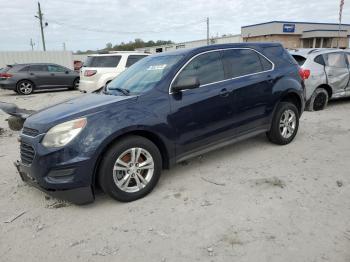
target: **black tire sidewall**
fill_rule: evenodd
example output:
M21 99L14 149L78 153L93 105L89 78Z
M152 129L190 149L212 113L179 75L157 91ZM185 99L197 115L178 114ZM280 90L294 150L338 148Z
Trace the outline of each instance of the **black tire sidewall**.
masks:
M77 90L78 89L77 84L78 81L79 83L79 78L76 78L73 82L73 84L71 88L69 89L72 90Z
M23 80L19 81L16 85L16 90L17 90L16 92L21 95L29 95L33 93L34 91L34 87L35 89L34 83L28 80ZM22 82L23 83L25 82L30 83L32 86L32 91L30 93L26 94L22 93L20 90L19 86Z
M298 110L294 104L287 102L281 102L278 106L276 112L274 116L273 121L270 132L268 134L269 139L274 143L281 145L285 145L288 144L293 141L293 140L297 134L299 126L299 114ZM295 113L296 117L296 126L294 132L292 136L288 138L284 138L281 134L279 124L280 126L280 120L283 113L288 110L292 110Z
M320 111L326 108L328 104L329 98L329 96L327 90L323 88L317 88L313 94L310 100L310 104L309 107L311 111ZM326 98L326 100L324 104L321 108L317 109L315 109L315 103L314 105L316 98L320 95L324 95Z
M111 146L109 150L104 154L102 162L100 166L99 175L99 182L102 190L113 198L120 201L125 202L133 201L143 197L152 191L159 179L161 174L162 166L162 162L161 155L157 147L149 140L139 136L130 136L122 138L118 142ZM154 162L154 172L150 182L148 183L146 187L139 191L134 193L125 192L118 188L115 184L113 178L113 167L118 157L124 152L133 147L138 147L146 149L150 153L153 158Z

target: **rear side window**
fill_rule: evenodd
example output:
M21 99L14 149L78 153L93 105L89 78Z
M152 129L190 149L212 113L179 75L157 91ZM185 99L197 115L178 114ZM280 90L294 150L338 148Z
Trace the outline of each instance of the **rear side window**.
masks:
M30 71L37 72L44 71L48 71L47 68L47 66L45 65L32 65L29 67Z
M18 71L21 72L27 72L29 70L29 66L26 66L22 68Z
M145 55L129 55L126 63L126 67L129 67L140 60L141 59L147 56Z
M264 51L263 54L268 57L271 61L273 61L276 66L283 66L292 64L296 65L298 64L296 60L281 46L271 46L263 48Z
M117 67L120 61L121 57L122 56L89 56L84 64L85 67Z
M314 59L314 63L315 62L321 65L325 65L325 61L323 55L319 55Z
M233 78L256 73L262 72L268 70L272 68L272 64L263 57L256 52L252 50L246 49L232 49L223 51L223 59L225 66L227 70L227 78Z
M305 63L306 59L305 57L298 55L292 55L292 56L296 61L299 65L300 66L301 66Z
M330 53L325 55L325 61L327 66L332 67L343 68L347 68L347 65L344 54L342 53Z
M198 77L199 81L201 85L209 84L211 83L220 81L225 79L225 76L222 62L220 52L210 52L208 53L202 54L193 59L181 72L178 76L177 80L188 77Z

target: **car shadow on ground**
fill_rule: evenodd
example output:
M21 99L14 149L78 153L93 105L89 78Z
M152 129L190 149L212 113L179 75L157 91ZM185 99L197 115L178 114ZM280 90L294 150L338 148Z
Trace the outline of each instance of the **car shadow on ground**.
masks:
M49 89L37 90L32 93L33 94L27 95L20 95L15 92L12 92L1 94L2 97L7 97L5 96L12 97L23 97L29 98L34 96L37 95L49 93L61 93L66 91L71 92L75 91L76 92L81 92L78 90L72 90L64 88L59 88L55 89Z
M346 98L341 98L333 100L330 100L328 104L329 108L330 107L342 106L342 105L350 103L350 97L344 97Z

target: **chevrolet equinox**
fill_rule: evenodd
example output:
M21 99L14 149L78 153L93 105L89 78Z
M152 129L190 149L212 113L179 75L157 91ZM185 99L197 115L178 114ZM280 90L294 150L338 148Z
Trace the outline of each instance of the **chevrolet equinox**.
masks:
M22 179L49 194L80 205L94 201L94 193L97 186L116 200L127 202L141 198L150 192L158 182L162 169L167 169L177 163L231 143L263 133L267 134L268 139L275 144L284 145L290 143L297 134L300 117L304 109L304 73L297 63L281 45L276 43L243 43L237 44L212 45L193 49L186 49L149 56L134 64L111 82L99 93L86 95L48 108L33 114L27 118L20 136L20 160L15 163Z

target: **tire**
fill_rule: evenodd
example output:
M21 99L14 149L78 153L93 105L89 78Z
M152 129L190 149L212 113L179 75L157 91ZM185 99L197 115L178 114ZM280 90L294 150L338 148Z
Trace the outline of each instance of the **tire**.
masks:
M153 190L157 183L160 177L162 168L162 158L159 149L149 140L139 136L128 136L121 139L110 147L110 149L104 154L99 171L98 180L102 190L113 198L122 202L128 202L136 200L145 196ZM132 161L132 149L137 149L133 152L139 153L138 161ZM144 163L152 163L153 160L153 169L152 164L148 164L144 167L140 166Z
M77 78L73 81L72 87L68 89L73 90L77 90L79 86L79 82L80 80L81 79Z
M274 115L270 131L267 132L267 136L271 142L280 145L284 145L288 144L293 141L298 131L299 125L299 114L298 110L295 105L289 102L281 102L278 106Z
M327 107L329 99L329 95L326 89L322 88L317 88L311 97L307 108L308 111L319 111L324 109Z
M32 82L28 80L22 80L18 82L16 86L17 93L21 95L29 95L33 93L35 87L33 82Z

